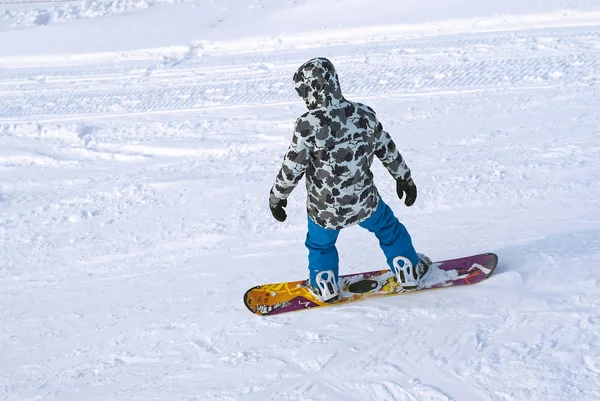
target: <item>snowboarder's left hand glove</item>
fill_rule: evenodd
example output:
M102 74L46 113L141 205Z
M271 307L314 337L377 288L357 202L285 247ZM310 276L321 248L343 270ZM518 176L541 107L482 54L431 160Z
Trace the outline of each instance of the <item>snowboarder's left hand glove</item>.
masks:
M274 218L279 221L282 222L286 221L287 215L284 208L287 206L287 199L280 200L271 196L269 201L270 205L270 209Z
M397 180L397 194L400 200L402 200L404 194L405 195L404 204L409 207L413 205L417 197L417 187L411 177L408 181Z

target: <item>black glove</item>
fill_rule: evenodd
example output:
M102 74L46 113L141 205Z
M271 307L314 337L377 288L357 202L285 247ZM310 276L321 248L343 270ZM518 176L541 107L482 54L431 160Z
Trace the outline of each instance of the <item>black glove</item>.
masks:
M404 201L405 205L409 207L413 205L417 197L417 188L412 178L406 181L398 180L397 183L397 195L401 201L404 195L406 195Z
M287 215L284 208L287 206L287 199L280 200L271 198L269 204L270 202L270 209L274 218L279 221L284 223L285 219L286 221Z

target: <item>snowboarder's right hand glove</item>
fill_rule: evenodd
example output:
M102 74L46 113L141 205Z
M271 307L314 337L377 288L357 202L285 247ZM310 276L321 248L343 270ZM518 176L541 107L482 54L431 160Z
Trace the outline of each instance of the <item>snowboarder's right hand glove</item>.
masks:
M411 177L408 181L397 180L397 194L400 200L402 200L404 194L405 195L404 204L409 207L413 205L417 197L417 187Z
M281 200L270 196L270 209L274 218L282 223L286 220L287 216L284 208L287 206L287 199Z

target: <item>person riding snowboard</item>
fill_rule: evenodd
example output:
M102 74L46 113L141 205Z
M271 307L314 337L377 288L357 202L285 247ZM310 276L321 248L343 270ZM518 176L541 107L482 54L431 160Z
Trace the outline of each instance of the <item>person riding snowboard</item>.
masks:
M417 188L411 177L411 173L392 139L379 122L373 109L363 104L349 101L343 98L336 70L327 58L313 58L299 67L293 78L296 91L304 100L309 111L297 119L292 140L269 196L270 209L275 219L281 222L286 220L287 199L302 177L306 176L307 197L308 231L305 244L308 249L309 287L323 302L332 302L338 299L339 258L335 244L341 229L357 224L375 234L385 255L389 266L403 290L415 290L432 261L416 252L407 229L397 219L388 205L382 200L373 181L373 174L370 168L375 156L380 160L397 182L397 194L407 207L413 205L417 196Z

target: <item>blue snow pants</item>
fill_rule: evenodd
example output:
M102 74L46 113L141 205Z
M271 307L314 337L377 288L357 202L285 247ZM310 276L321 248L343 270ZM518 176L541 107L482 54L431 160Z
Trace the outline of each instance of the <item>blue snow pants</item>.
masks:
M375 234L389 266L393 271L393 259L397 256L406 256L416 266L419 260L410 236L404 225L399 222L388 205L381 198L378 207L370 217L359 225ZM315 277L320 271L332 270L337 280L339 276L339 257L335 244L339 234L340 230L325 229L315 223L308 216L308 231L305 244L309 251L309 263L310 281L312 285L316 285ZM373 266L366 270L376 270L377 266Z

